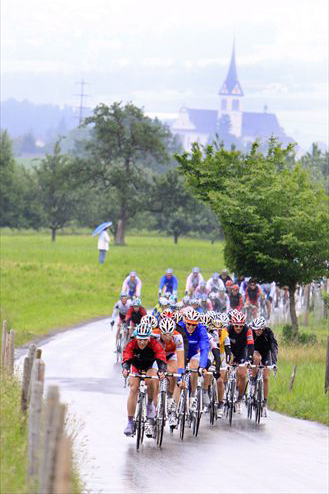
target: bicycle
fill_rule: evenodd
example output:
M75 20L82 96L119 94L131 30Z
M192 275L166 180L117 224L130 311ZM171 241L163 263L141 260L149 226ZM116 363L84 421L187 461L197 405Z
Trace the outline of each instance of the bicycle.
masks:
M257 314L258 310L257 305L248 304L250 305L244 305L244 312L246 316L246 324L249 325L253 319L257 317Z
M247 364L243 363L241 364L234 364L229 366L228 380L225 392L224 401L224 416L229 419L230 427L232 424L233 412L235 411L236 399L236 374L239 367L243 367Z
M139 386L139 390L136 410L134 420L134 432L132 436L136 435L136 448L138 452L140 445L143 441L144 437L145 425L147 420L146 415L146 394L147 389L145 381L147 379L160 379L156 376L148 376L143 372L140 374L134 373L130 373L128 377L137 377L140 379Z
M179 401L178 406L178 424L180 436L180 439L183 440L184 436L186 420L189 415L189 371L185 371L182 375L181 389Z
M255 421L258 425L260 423L260 419L263 413L264 391L264 379L263 377L264 369L273 369L275 373L278 367L275 365L268 366L260 365L249 365L248 382L247 409L247 415L249 419L252 419L252 415L253 409L255 414ZM255 377L252 376L251 371L254 368L258 369Z
M189 372L192 373L198 373L198 377L196 391L196 405L195 410L190 410L191 416L192 432L195 437L197 437L199 429L201 418L203 411L203 407L202 384L202 376L200 375L198 370L191 369Z
M125 347L129 339L128 333L128 329L126 323L122 323L118 336L116 344L116 360L118 364L122 360L122 356L123 350Z
M217 415L216 410L218 399L217 381L216 380L214 376L215 371L215 367L211 366L208 370L207 374L211 374L213 378L211 383L209 387L209 413L210 425L214 425L215 421L215 418L217 421Z
M180 374L172 373L165 373L166 378L160 381L160 385L159 396L157 405L156 426L156 435L157 447L161 447L163 439L163 435L164 429L167 419L167 397L168 377L180 377Z

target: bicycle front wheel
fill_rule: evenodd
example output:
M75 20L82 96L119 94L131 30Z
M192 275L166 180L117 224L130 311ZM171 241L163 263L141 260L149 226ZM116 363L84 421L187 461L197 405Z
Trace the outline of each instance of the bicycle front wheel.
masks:
M217 385L213 382L210 388L210 396L209 411L210 425L214 425L215 421L216 416L217 418L216 411L216 395L214 387Z
M262 384L260 381L257 386L256 399L256 404L255 419L256 423L260 424L260 419L262 412L262 394L263 396L262 389Z
M185 426L187 410L187 397L186 390L182 390L179 406L179 423L180 439L183 440L184 438Z
M232 425L232 421L234 408L235 388L235 384L232 382L230 386L229 399L229 422L230 426Z
M202 390L200 387L197 391L197 408L195 412L193 414L193 434L196 438L197 437L199 429L201 419L202 409Z
M138 401L138 405L136 421L136 448L138 452L141 442L142 444L144 431L143 408L143 398L144 397L140 396Z
M161 447L163 439L163 435L165 423L165 393L163 390L160 395L160 401L158 409L158 412L156 420L156 433L157 447Z

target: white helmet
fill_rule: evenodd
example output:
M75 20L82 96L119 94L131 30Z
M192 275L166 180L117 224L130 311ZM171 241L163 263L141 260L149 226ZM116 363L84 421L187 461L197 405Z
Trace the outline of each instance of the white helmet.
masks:
M151 325L153 329L157 327L158 323L156 317L150 314L147 314L141 318L141 323L147 323Z
M162 334L173 334L176 326L175 322L173 319L165 317L160 320L159 327L161 331Z
M185 314L184 317L185 322L191 324L198 324L199 320L199 313L192 308L190 309L188 309Z
M146 322L147 323L141 323L135 327L134 336L138 339L149 339L152 333L152 328L150 324Z

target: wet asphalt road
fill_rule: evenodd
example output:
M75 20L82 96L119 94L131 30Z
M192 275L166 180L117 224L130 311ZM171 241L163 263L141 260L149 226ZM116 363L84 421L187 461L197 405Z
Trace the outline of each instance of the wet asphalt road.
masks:
M177 431L173 434L166 430L162 450L157 449L154 440L145 438L141 451L136 452L135 438L127 438L122 434L126 423L126 404L128 389L124 389L119 365L115 364L114 335L107 319L88 324L76 329L58 334L42 344L42 355L46 365L46 386L54 384L60 387L61 401L68 403L71 426L78 435L74 446L79 460L81 475L88 492L95 493L244 493L328 493L328 428L319 424L290 418L270 411L266 422L258 426L247 419L244 407L241 417L234 416L232 428L223 418L212 428L207 415L203 417L198 438L194 438L190 429L186 430L184 441L180 441ZM16 362L21 365L23 356Z

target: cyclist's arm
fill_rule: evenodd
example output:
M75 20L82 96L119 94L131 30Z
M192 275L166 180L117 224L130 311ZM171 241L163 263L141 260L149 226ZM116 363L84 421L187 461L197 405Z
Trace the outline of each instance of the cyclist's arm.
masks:
M136 297L140 297L142 287L142 283L140 279L138 278L137 277L137 282L135 290Z
M165 284L166 275L165 277L165 275L161 277L159 287L159 293L162 293L163 288Z
M123 351L122 364L122 368L125 369L129 370L134 356L133 349L134 351L135 341L133 340L128 342Z
M157 361L158 367L159 372L164 372L167 370L166 355L164 349L160 343L153 338L151 338L150 343L151 348L154 352L155 360Z
M278 352L278 344L273 332L270 328L268 328L269 340L270 341L272 360L273 364L276 364L277 360Z
M126 315L126 320L127 326L130 326L130 322L132 321L132 317L133 307L130 307L128 310L128 311Z
M188 338L186 333L183 327L178 324L176 325L176 329L181 335L183 340L184 350L184 366L185 368L187 364L188 354Z
M113 310L112 314L111 319L114 321L118 315L119 309L118 304L116 303Z
M176 295L177 295L178 289L178 280L176 276L173 276L173 294Z
M186 284L186 292L189 292L191 283L191 279L192 275L191 274L187 277Z
M206 368L210 346L208 335L206 330L204 326L201 326L199 346L200 348L200 367L202 368Z

